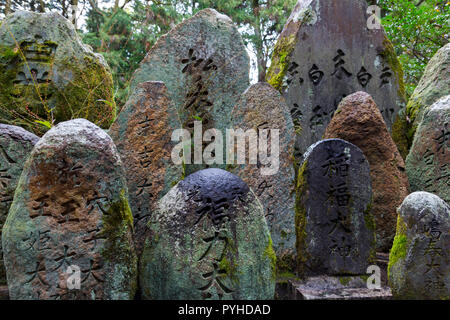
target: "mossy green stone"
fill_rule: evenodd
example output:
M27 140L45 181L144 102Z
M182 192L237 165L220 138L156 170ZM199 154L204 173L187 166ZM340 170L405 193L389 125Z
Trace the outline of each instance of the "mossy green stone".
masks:
M149 237L145 242L143 254L140 260L140 285L144 299L172 299L177 300L206 299L243 299L247 300L273 299L275 292L276 258L268 228L261 205L254 194L241 179L221 169L204 169L190 175L174 187L160 200L158 208L149 222Z
M113 84L111 72L104 58L99 54L95 54L89 46L83 44L73 25L66 19L54 12L44 13L38 13L25 11L17 11L3 19L0 26L0 88L0 122L21 126L38 134L43 133L49 129L34 120L46 121L50 124L77 118L85 118L104 128L108 128L116 116L116 111L113 96Z
M450 270L449 259L450 251L449 247L450 235L450 206L437 196L427 192L415 192L406 197L398 211L397 231L390 254L388 269L388 281L395 299L421 299L446 300L450 299Z

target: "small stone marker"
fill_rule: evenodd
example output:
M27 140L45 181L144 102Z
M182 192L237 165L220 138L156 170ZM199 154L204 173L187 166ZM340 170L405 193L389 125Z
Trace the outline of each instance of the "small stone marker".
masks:
M161 82L145 82L138 85L108 132L114 141L121 157L126 174L130 198L130 205L134 218L136 248L139 253L143 244L146 225L151 214L157 206L157 201L169 191L171 187L181 179L183 167L172 162L171 154L174 144L171 140L172 131L181 127L175 115L176 110L168 97L166 86Z
M409 127L408 139L411 147L414 136L416 130L421 121L423 114L427 109L441 98L450 94L450 43L449 43L437 51L437 52L428 63L420 80L416 88L408 101L406 109L406 114L409 119Z
M229 18L212 9L205 9L178 25L168 33L162 36L150 50L134 74L130 84L132 90L140 83L146 81L163 81L167 87L169 97L175 105L182 127L189 130L193 138L194 121L202 121L203 132L209 129L215 128L225 134L226 129L232 128L230 120L231 112L242 94L249 85L249 58L241 36ZM186 161L186 175L200 169L205 168L205 164L195 163L191 153L190 164ZM216 166L225 169L225 164L221 165Z
M295 135L289 110L281 95L267 83L258 83L249 87L244 93L232 113L232 122L236 130L241 129L245 131L252 129L256 132L255 139L264 133L268 146L267 150L259 142L259 152L263 152L263 157L259 156L257 163L251 165L248 160L246 164L234 166L230 171L242 179L255 193L262 204L265 211L265 215L269 225L278 261L282 260L289 265L289 269L293 270L292 264L295 263L295 197L294 186L295 174L292 160ZM272 148L272 141L269 137L273 137L273 130L278 130L279 140L273 143L279 143L279 149ZM271 157L272 162L260 163L266 155ZM275 159L277 163L273 163ZM272 169L269 173L268 169Z
M389 252L395 235L396 221L396 210L408 194L409 185L405 170L404 161L390 135L379 110L370 95L364 92L358 92L343 99L326 130L324 138L340 138L356 145L362 150L369 163L373 194L373 203L371 211L375 219L377 243L377 249L384 252Z
M390 131L399 111L405 104L405 98L402 69L391 43L387 38L382 27L375 29L368 29L368 21L371 16L367 11L366 1L344 0L334 1L312 0L300 0L296 5L287 22L275 46L271 65L267 75L267 81L283 94L291 111L294 123L299 133L296 146L296 159L301 161L303 154L310 145L321 139L332 116L343 97L358 91L370 92L380 110Z
M394 298L403 299L419 299L450 300L450 294L450 206L436 195L426 192L415 192L407 196L398 210L398 217L397 232L390 255L388 271L390 284Z
M39 138L35 135L19 127L10 125L0 124L0 239L1 241L2 228L8 214L10 206L13 200L15 190L23 168L24 163ZM2 246L0 242L0 285L6 284L6 278L3 260Z
M426 191L437 195L448 203L450 203L450 105L450 95L440 99L424 112L422 121L417 129L412 147L406 161L406 170L411 186L411 191Z
M298 173L296 220L297 236L297 252L299 275L303 277L309 275L363 275L371 261L375 259L375 238L373 217L370 212L372 190L370 181L369 165L361 150L353 144L340 139L329 139L318 142L310 147L305 154L305 159Z
M101 129L83 118L58 124L44 135L36 145L24 167L3 231L2 240L5 264L10 296L12 300L25 299L133 299L137 275L137 261L133 246L132 231L133 218L128 204L126 182L120 158L111 138Z
M102 56L93 52L91 47L84 45L71 22L55 12L39 13L27 11L17 11L3 18L0 28L0 102L1 109L0 116L1 122L23 126L32 131L42 133L46 131L46 127L35 123L36 115L44 119L50 119L50 109L52 118L57 122L63 121L78 117L84 117L104 128L108 128L115 117L114 93L113 80L108 64Z
M275 291L275 269L276 259L262 206L254 194L243 181L236 176L224 170L212 168L198 171L180 182L167 193L160 201L158 210L152 215L149 225L151 235L146 242L140 264L140 282L143 298L151 299L273 299Z

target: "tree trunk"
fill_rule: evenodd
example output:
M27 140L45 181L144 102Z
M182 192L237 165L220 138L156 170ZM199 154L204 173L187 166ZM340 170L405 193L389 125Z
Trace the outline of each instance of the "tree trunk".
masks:
M11 14L11 0L6 0L4 13L5 15L5 16L9 14L10 12Z
M71 21L75 28L76 30L77 28L77 16L78 0L70 0L71 8Z
M256 41L254 44L256 51L257 62L258 78L258 82L264 82L266 74L266 62L264 58L264 52L262 36L260 20L259 7L259 0L252 0L252 8L256 18L253 26L254 28Z

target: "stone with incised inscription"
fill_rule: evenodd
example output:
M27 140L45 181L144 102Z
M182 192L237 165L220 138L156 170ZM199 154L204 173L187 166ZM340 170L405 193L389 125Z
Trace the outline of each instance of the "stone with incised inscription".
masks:
M442 98L435 103L424 112L422 120L417 129L411 150L406 159L406 170L411 186L411 191L426 191L435 194L448 203L450 203L450 95Z
M120 158L111 138L101 129L83 118L59 123L45 134L35 146L25 165L3 230L2 241L9 293L12 300L21 299L132 299L137 285L137 259L134 252L132 235L133 219L128 203L126 182Z
M298 274L302 277L312 275L359 275L366 274L366 269L375 258L375 245L374 220L370 210L372 192L369 165L361 150L353 144L340 139L326 139L318 142L310 147L305 154L305 159L298 173L296 217Z
M430 59L418 84L408 101L406 109L407 123L407 137L411 147L414 138L414 134L422 119L423 114L427 109L441 98L450 94L450 42L437 51L435 55Z
M169 191L171 187L182 178L182 166L174 164L171 158L171 151L174 146L171 137L173 130L180 128L179 122L176 116L176 109L168 96L166 86L161 82L152 82L148 81L138 85L108 132L114 141L121 157L126 174L129 193L130 206L134 219L136 248L139 256L143 242L145 227L151 214L156 207L157 201Z
M49 128L35 122L36 119L59 122L75 118L85 118L104 128L108 128L115 116L114 93L113 82L110 69L104 58L99 54L93 52L90 46L83 44L76 30L69 20L54 12L41 13L26 11L16 11L3 19L0 28L0 98L0 120L5 123L19 125L40 135Z
M344 98L340 104L325 132L324 139L339 138L355 144L361 149L369 162L373 193L373 203L371 211L375 219L377 243L377 250L389 253L395 235L396 219L396 210L408 194L409 186L406 174L404 161L390 135L379 110L370 95L364 92L358 92Z
M2 227L6 219L11 204L13 200L15 190L25 161L39 138L35 135L19 127L10 125L0 124L0 242L1 242ZM3 260L2 248L0 243L0 285L6 284L6 278Z
M382 27L369 29L368 22L372 14L367 12L368 6L365 0L300 0L294 8L274 48L271 65L267 75L267 81L283 94L291 111L294 123L297 128L296 159L301 162L303 154L310 145L321 139L332 116L343 97L358 91L364 91L371 94L381 112L389 130L391 130L399 111L405 104L405 99L402 69L391 43L387 38Z
M193 138L194 121L201 121L203 132L209 129L215 128L225 134L226 129L232 128L230 120L231 110L235 106L241 95L249 85L249 58L241 36L230 18L212 9L206 9L199 12L191 18L184 21L160 38L150 50L132 77L131 84L132 90L139 83L146 81L163 81L167 87L169 97L173 102L179 114L173 116L179 117L182 127L190 131ZM190 155L185 153L186 175L206 167L199 158L196 162L193 151ZM221 164L215 164L210 166L225 168L225 160Z
M421 299L450 300L450 205L436 195L426 192L415 192L407 196L398 210L397 230L393 246L390 253L388 270L389 282L394 298L401 299Z
M242 179L254 191L264 208L266 218L268 222L275 250L279 261L284 261L283 266L293 270L292 266L295 261L295 226L294 222L295 210L295 197L294 186L295 174L292 160L295 135L292 120L284 98L276 90L266 83L258 83L249 87L244 93L232 113L232 120L235 130L241 129L249 134L249 139L253 138L260 148L250 148L249 152L254 154L252 162L248 161L244 164L239 164L230 170ZM263 147L263 142L256 140L262 138L267 142L267 148Z
M152 215L149 225L150 235L145 244L140 264L140 284L143 298L149 299L273 299L275 292L275 263L276 258L262 206L251 189L238 177L221 169L211 168L198 171L190 175L175 186L160 200L158 208Z

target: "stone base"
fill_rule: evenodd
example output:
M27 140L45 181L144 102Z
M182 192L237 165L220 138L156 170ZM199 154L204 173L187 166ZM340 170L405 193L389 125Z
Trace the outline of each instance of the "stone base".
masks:
M0 300L9 300L9 294L8 287L6 286L0 286Z
M374 289L368 289L366 285L366 281L362 278L356 276L352 277L340 277L318 276L309 278L305 281L290 280L288 281L290 289L290 299L295 300L385 300L392 299L392 296L390 288L385 286L378 290Z

